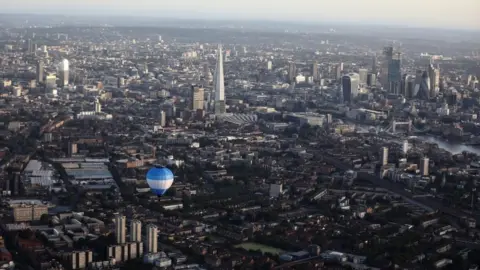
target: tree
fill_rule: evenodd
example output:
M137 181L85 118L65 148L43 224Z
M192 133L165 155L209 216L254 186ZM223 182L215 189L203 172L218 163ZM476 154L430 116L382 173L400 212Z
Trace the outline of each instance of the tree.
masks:
M49 220L49 215L47 214L42 214L40 218L40 221L45 224L48 224Z

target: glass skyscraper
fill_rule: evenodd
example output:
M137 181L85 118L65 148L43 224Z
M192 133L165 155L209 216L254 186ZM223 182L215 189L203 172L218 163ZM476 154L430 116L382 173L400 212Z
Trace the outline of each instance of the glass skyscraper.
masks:
M399 59L392 59L389 64L388 69L388 80L389 92L392 93L398 94L402 91L400 91L401 79L402 81L401 72L401 60Z
M360 84L359 78L359 74L355 73L351 73L342 77L342 87L343 101L346 102L352 102L353 98L355 98L358 94L359 82Z

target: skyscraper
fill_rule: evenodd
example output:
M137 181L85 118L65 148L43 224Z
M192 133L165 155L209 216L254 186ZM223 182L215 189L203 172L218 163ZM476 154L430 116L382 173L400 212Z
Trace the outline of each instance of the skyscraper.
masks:
M376 84L376 74L372 73L369 73L367 76L367 85L370 86L375 86Z
M404 155L407 155L409 148L409 144L408 140L404 140L402 147L402 151Z
M124 244L126 240L126 217L121 215L116 215L115 218L114 222L115 224L115 230L116 240L117 244Z
M318 62L316 61L315 61L312 64L312 71L311 69L312 76L314 81L317 82L319 79Z
M366 69L359 69L359 81L361 85L366 85L367 83L368 70Z
M385 47L383 51L383 59L381 69L381 75L380 77L382 86L387 89L389 89L389 83L388 78L390 63L392 61L393 57L393 47L389 46L390 47Z
M166 113L165 111L161 111L160 114L160 126L165 127L166 125Z
M433 64L430 64L428 67L428 72L430 83L430 97L436 97L439 91L440 81L440 71L437 67L436 69Z
M381 158L381 164L384 166L388 164L388 161L389 151L388 147L382 147Z
M343 63L338 63L340 64L336 65L335 70L335 78L336 80L340 80L342 75L343 69Z
M44 70L43 61L39 60L37 63L36 69L36 73L37 83L43 83L44 79Z
M295 82L295 78L297 74L296 67L296 66L295 62L291 61L293 62L289 62L288 77L288 81L290 84L294 82Z
M63 59L59 67L59 75L61 86L64 87L68 85L69 81L69 62L67 59Z
M203 110L204 108L204 88L197 86L192 86L191 93L191 109L195 111L200 109Z
M147 228L146 243L146 249L147 253L157 253L158 241L158 227L152 224L148 224L146 230Z
M428 176L429 174L429 158L425 157L423 157L420 162L420 171L422 176Z
M214 110L215 114L222 114L226 112L225 103L225 88L224 81L223 60L222 47L220 44L218 47L217 58L217 62L216 66L214 82L215 84L215 105Z
M401 92L400 88L401 80L402 80L401 75L401 60L399 55L398 58L390 60L388 68L388 77L387 75L389 91L391 93L399 94Z
M270 70L268 71L272 70L272 61L268 61L267 64L267 70Z
M428 100L430 97L430 79L427 71L422 72L422 71L419 72L423 74L420 76L418 72L417 71L417 76L421 77L418 79L416 77L416 83L414 91L418 99Z
M375 54L372 59L372 73L376 75L377 75L378 70L377 69L377 57Z
M404 75L403 75L401 83L401 93L404 97L408 98L412 98L414 95L414 86L415 88L414 76L406 74Z
M342 85L343 101L346 102L351 102L353 98L354 98L358 95L359 79L359 75L356 73L351 73L342 77Z
M142 237L141 233L141 229L142 225L141 221L137 220L133 220L131 221L130 234L131 242L141 242Z
M28 39L27 42L27 51L28 53L32 53L33 51L33 44L31 39Z
M57 82L56 84L57 79L56 75L53 73L49 73L45 78L45 84L46 88L51 89L56 88L57 86Z
M94 108L96 113L100 113L101 111L101 104L98 99L99 98L96 98L94 104Z

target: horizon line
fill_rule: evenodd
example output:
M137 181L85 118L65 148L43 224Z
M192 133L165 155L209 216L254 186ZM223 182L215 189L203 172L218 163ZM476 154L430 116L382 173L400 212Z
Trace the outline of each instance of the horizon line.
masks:
M34 12L1 11L0 15L17 15L52 16L77 17L96 17L101 18L124 17L146 19L165 19L183 21L194 21L198 20L203 21L248 22L261 22L278 23L295 24L313 26L323 25L328 26L356 26L365 27L367 26L379 28L386 28L402 30L444 30L480 33L480 28L437 27L431 26L424 26L420 25L416 26L409 26L391 22L389 23L375 24L371 22L359 21L325 21L303 20L298 20L288 19L282 20L267 18L229 18L193 16L188 18L180 16L157 16L150 14L144 16L128 14L119 14L89 13L74 14L55 12L41 12L43 13Z

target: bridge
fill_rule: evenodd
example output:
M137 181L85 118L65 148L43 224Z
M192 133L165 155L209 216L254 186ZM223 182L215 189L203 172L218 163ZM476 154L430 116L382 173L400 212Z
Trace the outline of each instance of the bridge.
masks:
M391 123L389 125L385 130L387 132L395 134L397 130L397 126L407 126L408 130L407 128L408 133L411 133L412 131L412 122L411 120L405 121L396 121L394 118Z
M368 127L359 125L356 125L356 129L357 133L382 133L386 134L393 135L400 133L398 129L399 125L401 127L406 127L405 131L407 131L403 133L413 134L411 133L424 133L429 131L429 128L423 129L419 129L414 126L412 122L412 120L404 121L398 121L394 119L392 119L385 128L379 125L375 126Z

